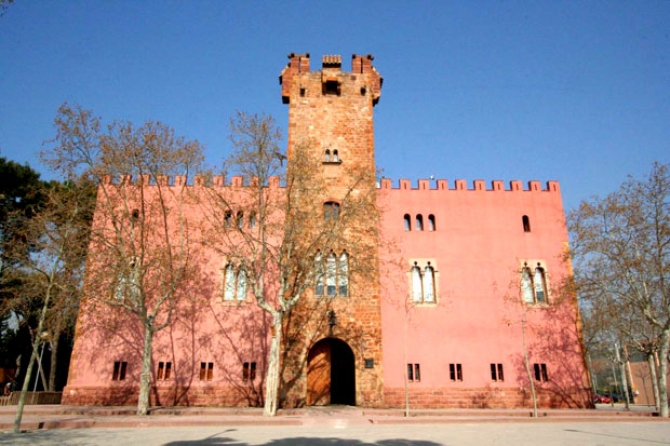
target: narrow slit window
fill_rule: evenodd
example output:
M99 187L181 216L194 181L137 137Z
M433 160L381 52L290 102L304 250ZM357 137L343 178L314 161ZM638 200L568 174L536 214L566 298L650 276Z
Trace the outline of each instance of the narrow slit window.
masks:
M423 231L423 218L421 214L418 214L416 217L416 230L419 231Z
M243 211L238 211L237 216L237 225L238 229L242 229L243 227L244 219L244 215Z
M462 364L451 364L449 365L450 375L450 380L453 381L461 381L463 380L462 375Z
M431 215L428 216L428 231L432 232L436 230L435 217L435 216L431 214Z
M528 216L524 215L522 218L522 220L523 228L524 232L531 232L531 230L530 221Z
M226 228L230 228L232 225L232 212L229 210L224 212L224 227Z
M410 215L406 214L405 214L403 218L404 222L404 230L407 231L411 231L411 219Z
M324 157L324 161L326 162L330 162L331 160L331 153L329 149L326 149L325 152Z
M249 216L248 224L251 229L255 228L256 224L256 214L255 212L251 212Z

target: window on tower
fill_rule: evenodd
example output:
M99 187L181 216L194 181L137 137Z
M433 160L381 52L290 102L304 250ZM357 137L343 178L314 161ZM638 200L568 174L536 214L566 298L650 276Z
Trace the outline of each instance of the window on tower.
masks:
M533 272L525 261L521 271L521 291L524 302L529 304L544 303L547 301L547 290L548 292L546 273L540 262L537 262L537 265Z
M328 95L335 95L339 96L340 94L340 85L338 81L336 80L329 80L324 83L323 84L323 94Z
M327 220L336 220L339 216L340 207L339 203L330 201L325 203L323 207L324 217Z

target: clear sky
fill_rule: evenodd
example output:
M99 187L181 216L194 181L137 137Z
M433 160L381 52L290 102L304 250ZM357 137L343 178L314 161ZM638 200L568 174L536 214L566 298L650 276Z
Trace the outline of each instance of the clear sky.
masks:
M271 1L40 1L16 0L0 19L0 155L45 172L35 157L44 142L55 135L52 123L58 107L65 101L88 108L106 120L124 119L139 123L152 118L174 127L178 133L205 143L209 163L218 163L229 148L227 122L236 110L274 115L285 134L288 109L281 102L278 76L291 52L312 54L312 69L319 70L323 54L341 54L345 71L349 71L351 53L373 54L375 66L385 79L381 99L375 110L377 164L389 178L438 178L475 180L560 180L566 208L574 207L583 199L615 190L628 174L640 177L649 172L653 161L670 162L670 1L539 1Z

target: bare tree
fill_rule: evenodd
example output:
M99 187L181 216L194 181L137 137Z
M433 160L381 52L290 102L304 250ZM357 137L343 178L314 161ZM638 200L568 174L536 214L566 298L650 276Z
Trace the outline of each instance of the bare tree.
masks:
M279 146L280 133L271 117L239 113L230 121L231 139L234 151L225 164L223 174L234 173L245 178L249 185L242 188L216 186L216 182L208 188L203 202L211 227L206 236L206 243L218 252L237 271L243 272L245 286L249 287L257 305L267 313L272 331L267 368L264 414L273 417L277 412L282 376L281 363L291 345L283 340L287 331L291 337L316 318L324 318L330 294L346 288L350 279L367 268L375 268L368 259L375 256L376 246L349 243L376 229L377 222L374 198L374 172L364 174L353 170L349 172L346 185L338 189L338 202L328 203L326 179L316 173L321 167L320 159L310 154L309 142L295 146L289 160ZM304 311L294 312L305 296L319 294L323 297L301 307ZM333 269L336 263L339 273L336 280ZM223 292L234 292L230 287ZM284 172L284 160L288 166Z
M670 340L670 176L667 165L654 164L652 171L645 180L630 179L623 184L619 190L602 199L595 198L584 202L569 215L569 224L573 240L573 257L577 260L576 276L580 297L610 309L612 319L618 321L616 326L626 338L626 342L657 346L660 358L658 381L661 416L668 417L667 369Z
M64 104L59 110L55 123L58 132L51 148L42 157L51 167L67 176L82 175L98 185L96 210L90 236L90 252L96 254L87 260L85 290L87 299L82 305L102 303L133 315L143 333L142 362L137 413L145 416L148 412L150 397L152 343L155 333L170 325L175 304L187 291L190 274L190 229L182 207L188 195L184 193L185 184L173 186L168 183L168 175L187 175L199 167L202 160L202 149L198 142L175 136L174 131L160 122L149 121L137 128L128 122L114 122L103 129L100 120L90 111Z
M45 201L39 211L22 226L21 243L15 243L12 249L4 254L14 260L12 269L7 275L9 279L16 278L18 284L17 297L11 302L15 309L28 316L37 301L40 305L36 313L37 327L32 333L32 351L22 389L13 430L19 432L29 381L35 362L39 360L38 353L39 347L44 341L52 344L52 365L48 388L54 391L58 337L73 322L78 306L82 282L84 261L87 250L89 228L92 211L92 197L86 186L70 182L63 185L53 185L44 193ZM30 245L29 253L22 244Z

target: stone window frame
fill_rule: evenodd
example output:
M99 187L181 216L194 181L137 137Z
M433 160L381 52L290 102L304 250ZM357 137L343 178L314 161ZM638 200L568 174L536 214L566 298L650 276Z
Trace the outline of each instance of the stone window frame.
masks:
M238 305L248 301L249 289L248 273L246 269L243 265L237 265L232 261L226 261L221 271L221 288L220 299L225 304L233 304Z
M407 273L407 278L409 285L409 296L410 302L417 306L436 306L439 301L439 280L440 274L435 258L413 258L409 260L409 269ZM426 294L426 284L430 285L430 291L432 291L432 299L430 299L430 294ZM427 272L431 274L428 276L426 274Z
M345 298L349 297L350 293L350 286L349 255L345 249L338 256L334 250L330 250L324 258L320 250L318 251L314 259L315 264L314 287L314 295L318 298L336 298L340 297Z
M549 305L551 296L550 293L550 279L546 263L543 259L526 259L520 261L519 279L521 300L525 304L531 306L536 306L540 307Z

